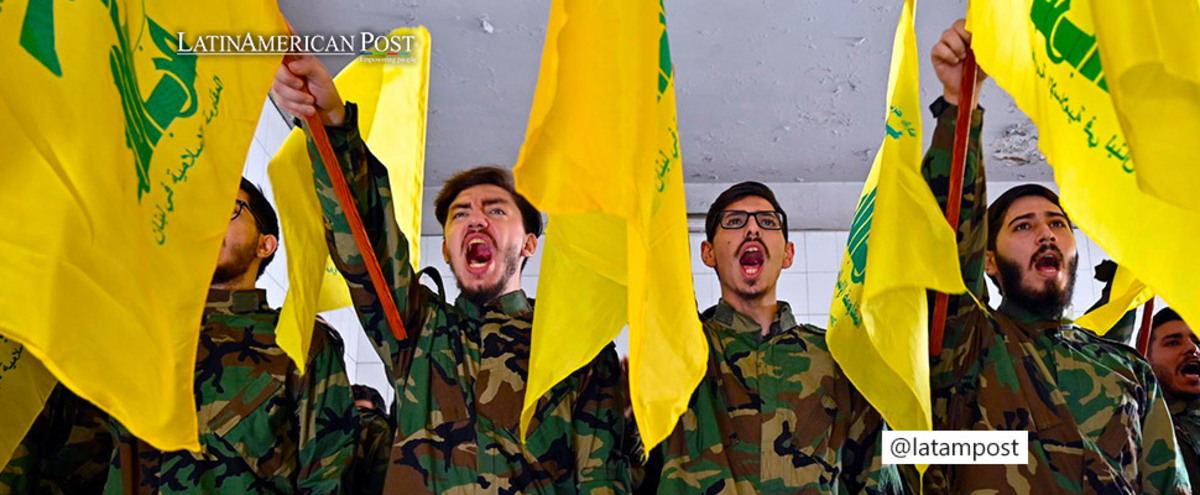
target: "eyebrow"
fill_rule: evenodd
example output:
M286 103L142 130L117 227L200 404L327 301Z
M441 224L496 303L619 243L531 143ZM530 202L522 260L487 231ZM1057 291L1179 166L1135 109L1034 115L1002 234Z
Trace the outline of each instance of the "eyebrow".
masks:
M1014 218L1008 222L1008 226L1011 226L1015 223L1021 220L1031 219L1036 216L1036 212L1031 212ZM1048 211L1043 214L1051 218L1060 218L1065 219L1067 218L1064 213L1058 212Z
M512 202L503 198L490 198L482 200L482 206L485 207L497 204L512 204ZM451 211L470 209L470 204L467 202L458 202L460 203L455 203L450 206Z

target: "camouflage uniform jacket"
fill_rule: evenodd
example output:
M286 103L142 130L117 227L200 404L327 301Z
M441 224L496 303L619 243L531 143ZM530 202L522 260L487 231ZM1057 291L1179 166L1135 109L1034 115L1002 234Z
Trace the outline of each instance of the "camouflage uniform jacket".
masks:
M347 484L347 492L359 495L370 495L382 494L389 460L394 432L385 413L372 408L358 407L359 424L357 445L351 468L348 472L351 477Z
M1187 399L1174 397L1168 394L1166 398L1172 417L1175 430L1175 436L1179 452L1187 471L1189 479L1193 489L1200 485L1200 399Z
M450 305L441 294L419 284L411 266L407 240L396 224L386 169L367 149L357 130L356 106L347 103L347 124L327 131L407 330L406 339L398 340L389 327L344 214L310 136L309 147L319 197L324 211L329 249L335 264L347 281L357 313L384 366L397 394L397 431L385 487L387 493L521 493L525 494L626 493L629 485L627 464L619 444L625 422L621 407L620 369L615 349L610 344L593 362L573 374L540 399L525 444L519 440L518 423L527 377L533 310L523 291L510 292L481 307L462 297Z
M658 493L735 494L771 493L801 494L902 493L896 466L883 466L880 448L883 419L855 389L834 362L826 346L825 331L812 325L797 325L788 304L780 301L774 323L765 337L759 324L722 300L701 316L710 349L708 370L672 434L662 445L664 464Z
M972 118L958 238L963 278L969 291L984 304L977 305L971 295L951 296L941 356L931 359L931 382L935 430L1029 430L1029 465L932 465L924 478L925 494L1012 493L1016 494L1039 493L1160 494L1188 492L1183 471L1177 470L1174 438L1169 414L1150 366L1133 349L1098 337L1066 321L1038 319L1012 304L1003 304L996 313L985 308L987 295L983 275L987 236L985 175L980 146L983 110L978 108ZM923 172L936 198L945 209L957 109L952 106L940 116L931 146L923 162Z
M201 449L199 453L184 451L163 452L130 435L121 424L115 425L119 442L109 474L107 494L229 493L252 494L301 493L338 493L353 456L356 414L343 359L343 344L332 329L319 322L315 325L306 372L302 374L274 340L278 312L267 307L265 290L236 291L210 290L203 317L194 379Z
M34 494L73 495L99 494L103 489L114 444L107 415L60 384L53 390L41 412L18 447L7 466L0 475L0 495Z

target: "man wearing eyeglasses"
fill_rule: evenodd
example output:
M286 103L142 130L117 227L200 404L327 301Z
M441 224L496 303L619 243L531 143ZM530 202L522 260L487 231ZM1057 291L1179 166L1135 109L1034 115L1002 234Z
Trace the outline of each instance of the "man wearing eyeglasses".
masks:
M279 348L274 331L280 313L268 306L264 290L255 289L255 282L275 256L280 228L274 211L259 188L243 178L218 259L203 316L195 372L195 396L198 413L201 452L163 452L132 436L117 424L117 451L108 474L106 493L250 493L342 493L341 484L354 453L357 416L342 356L344 346L333 330L318 319L315 323L305 374L301 374L294 362Z
M659 493L901 493L899 475L894 466L882 466L880 448L882 418L852 386L834 362L828 350L823 328L796 322L788 304L776 299L776 286L781 270L792 265L795 249L788 239L787 218L771 190L760 182L742 182L724 191L708 210L701 256L704 264L716 270L721 287L721 301L700 316L710 349L708 370L672 434L661 447L664 467L659 480Z

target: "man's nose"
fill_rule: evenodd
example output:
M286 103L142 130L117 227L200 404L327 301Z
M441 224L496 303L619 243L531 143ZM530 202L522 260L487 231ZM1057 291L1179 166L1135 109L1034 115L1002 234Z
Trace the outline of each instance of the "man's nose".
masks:
M1038 244L1047 243L1057 243L1057 238L1052 228L1046 222L1039 225L1038 238Z
M761 228L755 215L748 215L746 223L746 236L749 237L753 235L753 237L761 237Z
M467 228L472 230L477 229L483 229L488 227L489 223L487 216L476 210L472 210L468 213L467 224Z

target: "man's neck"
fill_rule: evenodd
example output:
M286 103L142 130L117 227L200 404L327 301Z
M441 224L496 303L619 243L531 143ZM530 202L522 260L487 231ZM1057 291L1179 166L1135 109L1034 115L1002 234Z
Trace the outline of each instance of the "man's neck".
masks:
M766 294L756 299L747 299L729 290L722 289L722 299L740 313L750 317L760 325L762 335L767 335L776 318L778 310L778 303L774 293Z
M504 284L498 293L486 300L481 300L480 298L489 296L472 293L462 292L460 296L463 297L474 305L482 308L491 304L495 303L505 296L511 293L522 290L520 276L513 277ZM462 287L461 282L458 286L461 291Z
M496 300L510 293L523 290L521 284L521 280L518 271L518 275L514 277L506 283L504 288L499 295L498 293Z
M1061 311L1057 314L1046 315L1029 310L1010 298L1003 298L998 311L1018 321L1029 323L1044 321L1061 321L1064 315Z
M215 282L210 285L210 289L225 290L231 291L250 290L255 289L256 275L257 271L248 271L240 276L223 282Z

